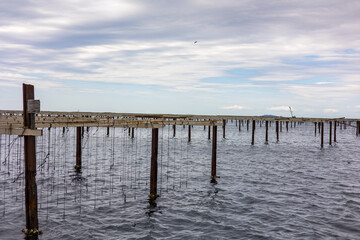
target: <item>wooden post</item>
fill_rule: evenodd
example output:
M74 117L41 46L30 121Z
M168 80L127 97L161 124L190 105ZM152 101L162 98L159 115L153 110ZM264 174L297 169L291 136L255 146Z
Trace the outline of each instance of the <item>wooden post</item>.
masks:
M252 140L251 144L254 145L254 141L255 129L255 120L253 120L252 125Z
M280 121L280 132L282 132L282 127L283 123L284 122Z
M38 234L38 210L37 195L36 172L36 147L35 136L24 136L24 147L25 169L25 200L26 222L26 229L24 232L27 234ZM23 84L23 108L24 128L35 129L35 113L28 113L28 100L34 100L34 85Z
M335 121L334 124L334 144L337 140L336 139L336 135L337 123L339 122Z
M81 136L82 131L82 127L77 127L76 136L76 163L75 168L78 173L81 169L82 150L81 145L82 136Z
M215 181L216 175L216 170L217 152L217 126L213 126L213 130L212 145L212 158L211 171L211 175L212 181Z
M173 128L173 137L177 136L176 135L176 125L174 123Z
M188 125L188 142L192 141L191 140L191 125Z
M226 126L226 120L223 120L223 137L225 140L226 136L225 138L226 134L225 136L226 132L226 128L225 130Z
M289 123L290 122L286 121L286 129L288 133L288 129L290 129L288 127Z
M314 122L315 132L315 136L316 138L317 128L317 122Z
M277 138L277 142L279 142L279 121L276 121L276 132Z
M109 136L109 131L110 131L108 126L107 128L107 134L105 135Z
M150 197L151 199L155 199L158 195L157 194L157 185L158 165L157 161L158 155L158 128L154 128L153 130L152 128L152 140L151 159L150 179Z
M321 148L323 148L324 144L324 122L321 122Z
M131 133L131 138L134 138L134 128L132 128Z
M63 134L65 134L65 127L63 127Z
M268 143L268 121L266 121L265 124L266 130L265 139L265 143Z
M251 120L247 120L247 131L249 131L249 121Z
M128 128L128 136L131 136L131 128Z
M332 145L332 121L330 121L329 124L329 145Z
M209 124L208 129L208 138L210 141L211 137L211 127Z
M239 119L239 124L238 128L239 126L239 131L241 131L241 123Z

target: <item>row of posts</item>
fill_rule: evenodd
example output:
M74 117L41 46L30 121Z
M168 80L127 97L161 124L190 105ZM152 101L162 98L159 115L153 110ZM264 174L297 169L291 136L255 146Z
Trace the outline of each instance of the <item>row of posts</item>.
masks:
M36 175L36 151L35 136L24 136L25 173L25 199L26 221L26 226L25 233L35 235L39 233L38 228L37 194ZM155 127L152 131L151 161L150 174L150 198L154 200L157 196L157 186L158 164L157 160L158 156L158 151L159 129ZM31 85L23 84L23 106L24 128L35 129L35 114L27 112L27 102L34 99L34 87ZM213 130L212 139L211 175L211 182L216 183L217 174L216 173L217 151L217 126L212 126ZM83 127L77 127L76 134L76 163L75 167L76 171L81 171L81 143L83 131ZM323 147L324 131L324 122L315 123L315 136L318 129L321 134L321 147ZM254 140L256 121L252 119L252 145L254 145ZM277 140L279 140L279 128L282 129L282 124L279 125L279 121L276 121L276 130ZM269 122L265 121L266 131L265 140L268 141L268 132ZM191 130L192 126L188 125L188 141L191 141ZM360 122L357 122L356 130L356 134L360 135ZM334 129L334 142L336 142L336 129L337 123L335 120ZM332 134L332 123L330 120L330 140L329 144L331 144ZM134 128L129 129L129 134L133 139L134 135ZM224 119L223 124L223 136L225 139L225 130L226 122ZM247 130L249 130L249 119L247 122ZM209 127L208 137L210 140L210 125ZM174 124L174 137L176 132L176 127ZM286 122L286 128L288 131L288 122ZM239 121L239 130L241 130L241 125ZM106 132L109 136L109 127Z

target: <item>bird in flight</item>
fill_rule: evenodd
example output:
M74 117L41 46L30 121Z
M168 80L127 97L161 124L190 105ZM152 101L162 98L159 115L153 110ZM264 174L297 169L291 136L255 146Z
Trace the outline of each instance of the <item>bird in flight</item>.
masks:
M198 41L194 41L194 44L198 43L196 42Z

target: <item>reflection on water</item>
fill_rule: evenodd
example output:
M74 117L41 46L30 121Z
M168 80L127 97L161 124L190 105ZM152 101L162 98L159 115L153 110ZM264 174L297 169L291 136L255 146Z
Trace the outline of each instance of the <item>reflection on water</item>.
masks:
M127 129L111 129L110 136L106 136L106 129L92 128L84 134L82 167L81 172L75 172L75 129L69 129L63 134L61 129L44 130L44 136L37 138L37 179L40 229L44 232L38 239L157 239L161 238L180 239L357 239L360 234L360 182L359 141L353 128L337 130L337 143L320 149L320 137L314 135L314 126L310 123L283 130L280 134L280 142L276 141L275 124L270 128L269 142L265 145L265 126L256 128L255 145L251 147L251 130L246 132L246 125L240 133L235 123L228 123L226 130L226 139L218 138L217 174L221 178L211 179L211 142L207 139L208 131L199 126L193 128L191 142L187 143L187 129L178 126L176 138L172 138L172 127L167 127L159 130L158 185L159 198L149 200L149 185L151 138L151 129L136 129L134 139L129 138ZM1 135L0 140L1 147L0 156L0 239L20 239L25 238L21 231L25 226L24 207L23 144L21 138ZM222 136L220 128L218 136Z

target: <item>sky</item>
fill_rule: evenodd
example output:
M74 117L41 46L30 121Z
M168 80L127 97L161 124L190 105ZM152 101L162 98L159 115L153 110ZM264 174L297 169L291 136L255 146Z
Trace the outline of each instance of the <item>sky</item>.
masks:
M22 83L34 84L35 88L35 98L41 100L41 111L79 111L137 113L211 114L254 116L268 114L290 117L289 105L297 117L360 117L360 0L315 0L309 1L287 0L224 0L220 1L208 0L133 0L129 1L113 0L94 1L90 0L13 0L0 2L0 110L22 110Z

